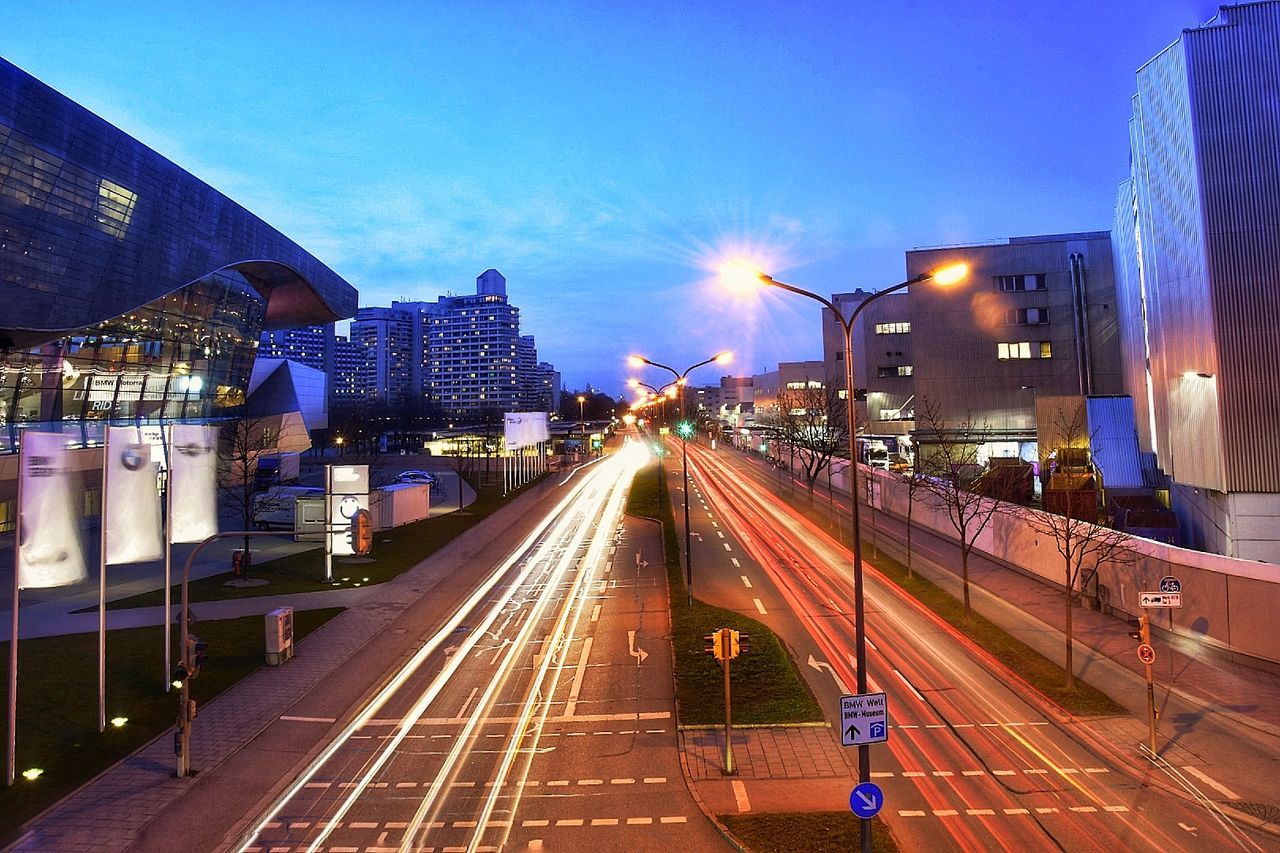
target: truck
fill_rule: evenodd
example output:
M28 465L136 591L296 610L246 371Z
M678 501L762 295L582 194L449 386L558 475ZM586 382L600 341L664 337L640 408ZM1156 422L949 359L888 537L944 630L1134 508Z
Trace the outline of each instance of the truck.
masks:
M259 458L255 472L255 485L260 488L297 482L300 475L300 453L286 453L285 454L265 455Z

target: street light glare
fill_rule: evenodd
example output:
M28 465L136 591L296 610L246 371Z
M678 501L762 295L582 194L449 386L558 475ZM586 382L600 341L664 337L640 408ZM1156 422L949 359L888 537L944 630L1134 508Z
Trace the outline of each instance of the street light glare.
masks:
M957 262L942 267L934 271L932 275L933 281L940 285L949 285L957 283L967 278L970 271L970 265L966 262Z
M735 259L724 264L720 269L721 278L723 282L729 289L740 292L749 292L760 286L763 282L763 275L761 271L755 264L743 259Z
M637 368L642 367L647 363L647 359L639 355L632 355L628 357L628 362L629 366Z
M724 351L715 356L714 362L722 366L728 364L732 361L733 355L731 351Z

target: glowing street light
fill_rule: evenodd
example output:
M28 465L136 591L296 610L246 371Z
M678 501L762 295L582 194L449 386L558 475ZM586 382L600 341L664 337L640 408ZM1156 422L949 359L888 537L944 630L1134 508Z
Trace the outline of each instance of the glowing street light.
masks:
M852 336L857 317L866 307L877 299L915 284L931 281L940 285L952 285L964 280L969 274L969 264L962 262L947 264L877 292L860 302L847 318L832 301L816 293L776 280L748 261L739 259L727 263L721 269L722 280L726 287L742 292L763 286L771 286L815 300L828 309L841 325L844 335L845 390L851 479L850 487L853 552L853 587L855 618L855 651L857 694L864 694L868 692L864 593L857 474L858 470L856 429L855 372ZM870 782L870 753L868 744L859 744L859 783ZM861 848L864 853L871 853L871 833L869 820L861 820Z
M675 381L664 387L668 397L674 399L678 397L680 410L680 421L677 426L677 433L680 437L682 452L682 473L684 496L684 508L686 581L688 600L688 604L692 606L692 576L690 534L689 488L686 439L693 434L692 425L686 421L684 388L687 384L688 374L695 369L713 363L724 365L732 360L732 352L725 350L693 365L681 372L667 365L656 362L637 354L629 355L628 362L632 367L651 366L668 371L675 377Z

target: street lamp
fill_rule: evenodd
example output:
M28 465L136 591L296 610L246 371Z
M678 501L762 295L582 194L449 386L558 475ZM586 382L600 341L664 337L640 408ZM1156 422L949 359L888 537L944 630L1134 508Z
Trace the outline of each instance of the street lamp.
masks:
M653 361L639 355L633 355L628 358L628 363L635 368L646 365L666 370L675 377L675 381L664 388L676 390L679 400L680 420L677 426L677 432L680 437L682 453L682 475L684 495L685 557L688 604L692 606L692 575L690 533L689 488L686 439L693 434L692 426L686 422L685 403L685 390L688 374L695 369L713 363L724 365L732 360L732 352L722 351L711 357L694 364L680 372L670 366Z
M945 265L874 293L856 306L847 319L833 302L820 295L777 280L744 262L734 261L721 270L725 283L737 289L766 285L774 287L815 300L828 309L841 325L844 336L845 389L851 480L850 486L853 553L853 581L854 589L856 681L858 694L867 694L867 672L864 594L857 474L858 470L856 436L855 372L852 335L858 315L876 299L916 284L932 281L941 285L955 284L965 279L969 272L969 264L962 262ZM870 755L868 743L858 746L859 784L868 783L870 779ZM871 853L871 832L869 820L861 820L860 838L862 853Z
M583 395L578 395L577 399L580 409L580 432L581 436L580 453L585 445L586 439L584 413L584 408L586 397Z

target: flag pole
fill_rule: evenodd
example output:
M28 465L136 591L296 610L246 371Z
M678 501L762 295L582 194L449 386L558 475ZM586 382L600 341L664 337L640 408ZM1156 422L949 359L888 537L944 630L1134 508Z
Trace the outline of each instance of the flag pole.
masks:
M110 451L112 427L108 424L104 430L100 510L100 570L98 614L98 721L100 734L105 731L106 720L105 716L106 654L106 582L108 499L108 470L110 466Z
M11 786L15 783L16 751L17 675L18 665L19 617L19 603L21 556L20 552L22 507L22 485L24 477L27 452L24 441L19 450L19 472L15 505L15 530L13 567L14 573L11 601L11 620L12 628L10 648L8 697L6 777L6 786Z

